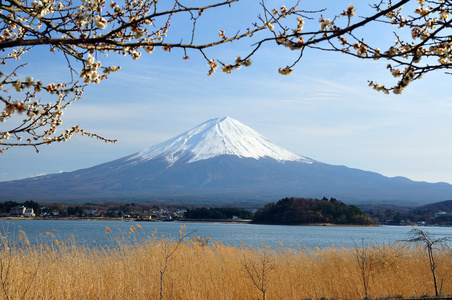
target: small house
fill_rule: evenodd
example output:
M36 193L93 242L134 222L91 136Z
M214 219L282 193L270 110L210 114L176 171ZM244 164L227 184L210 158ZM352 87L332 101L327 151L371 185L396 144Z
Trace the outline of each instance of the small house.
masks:
M34 212L33 208L26 208L23 214L24 217L34 217L36 216Z
M10 216L23 216L25 212L26 208L24 206L20 205L19 206L11 207L10 210Z

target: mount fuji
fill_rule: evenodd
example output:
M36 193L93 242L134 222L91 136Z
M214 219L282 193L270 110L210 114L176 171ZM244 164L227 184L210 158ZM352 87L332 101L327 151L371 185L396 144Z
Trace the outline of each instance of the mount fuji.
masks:
M435 183L417 182L401 177L388 178L377 173L322 163L286 150L272 143L254 130L232 118L211 119L178 136L134 154L113 161L77 171L47 175L14 181L0 182L0 200L32 200L48 202L92 202L119 201L185 203L208 203L214 205L230 205L236 203L264 203L291 196L316 198L333 197L349 203L362 204L389 203L403 205L417 205L452 199L452 185L445 183Z
M163 157L171 166L179 160L189 163L208 159L224 155L236 156L240 158L253 158L257 160L268 157L281 162L290 161L302 161L310 163L311 160L288 151L270 142L264 137L249 127L229 117L219 119L212 119L201 124L193 129L165 142L146 149L130 158L130 160L143 161Z

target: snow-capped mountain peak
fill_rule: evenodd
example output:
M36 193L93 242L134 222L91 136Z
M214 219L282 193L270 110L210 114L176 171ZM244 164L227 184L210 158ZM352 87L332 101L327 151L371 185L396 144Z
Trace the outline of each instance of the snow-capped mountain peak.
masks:
M234 155L240 157L257 159L267 157L283 162L286 161L298 161L312 163L311 159L303 157L280 147L272 143L264 137L249 127L232 118L224 117L209 120L186 132L176 137L146 149L131 157L130 160L149 160L160 157L164 157L171 165L181 159L187 160L187 163L203 160L222 155Z

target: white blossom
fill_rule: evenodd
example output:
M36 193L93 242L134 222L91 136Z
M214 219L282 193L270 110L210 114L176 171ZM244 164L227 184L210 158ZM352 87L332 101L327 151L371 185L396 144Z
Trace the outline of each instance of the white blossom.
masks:
M94 19L95 25L100 29L104 29L106 28L108 24L106 20L102 17L99 16Z

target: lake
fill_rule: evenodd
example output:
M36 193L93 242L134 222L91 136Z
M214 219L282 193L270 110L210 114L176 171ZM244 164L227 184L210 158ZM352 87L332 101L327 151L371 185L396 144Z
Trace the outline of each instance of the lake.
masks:
M50 232L60 240L65 240L73 235L78 242L92 246L103 246L112 244L115 236L130 238L129 240L144 238L150 236L155 229L159 238L166 238L178 236L181 225L186 225L186 232L197 231L190 236L210 237L212 241L221 241L226 244L234 246L249 245L259 247L266 245L273 247L282 244L287 247L297 244L302 246L323 248L331 246L338 246L353 247L355 243L379 244L396 242L407 238L407 233L414 228L425 230L435 237L452 237L452 227L422 227L400 226L378 226L370 227L348 226L304 226L264 225L225 223L199 223L167 222L139 222L99 220L92 221L86 220L32 220L22 219L18 220L0 220L0 231L3 236L8 235L10 239L16 239L20 236L19 230L24 231L31 243L38 243L50 237L43 232ZM132 225L138 230L133 233L129 232ZM111 232L107 233L106 227L110 228ZM137 229L139 224L142 229Z

